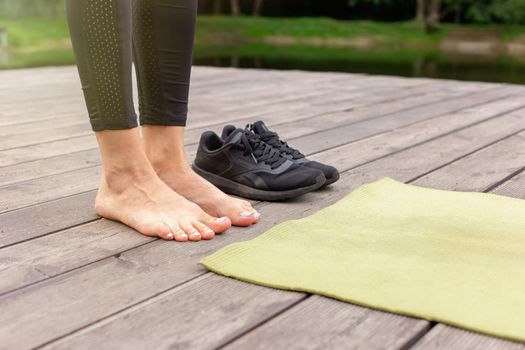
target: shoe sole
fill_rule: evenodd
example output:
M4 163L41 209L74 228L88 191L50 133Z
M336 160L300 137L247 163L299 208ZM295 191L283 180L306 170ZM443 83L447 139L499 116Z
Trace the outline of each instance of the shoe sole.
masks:
M292 190L278 191L271 191L255 189L220 176L215 174L213 174L201 169L194 164L191 166L195 172L223 191L227 193L255 200L272 201L280 201L295 198L315 190L324 186L326 182L326 179L322 173L316 179L316 183L310 186L297 188Z

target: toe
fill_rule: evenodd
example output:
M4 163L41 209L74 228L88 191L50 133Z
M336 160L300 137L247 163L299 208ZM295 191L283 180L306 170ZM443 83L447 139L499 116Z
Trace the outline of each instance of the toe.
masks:
M255 209L254 218L255 218L254 223L256 223L260 221L260 217L261 217L259 212L256 210Z
M169 226L165 225L159 225L158 230L158 236L163 239L168 240L173 240L174 238L174 236Z
M187 234L189 240L192 241L200 241L202 238L201 234L193 225L189 224L184 224L186 225L181 225L182 230Z
M218 218L207 215L207 216L202 218L201 222L203 223L217 234L220 234L226 231L232 226L232 222L230 220L227 216L220 217Z
M248 226L255 223L259 220L260 215L254 210L253 209L250 211L244 210L237 214L230 217L233 225L238 226Z
M172 227L172 229L171 229L174 236L174 239L179 242L183 242L188 241L188 236L180 227L176 226L177 227Z
M215 236L215 232L212 229L205 225L199 222L194 222L193 225L200 233L203 239L207 240L211 239Z
M166 240L173 240L174 237L169 226L164 224L143 223L136 226L135 229L141 233L147 236L155 237L159 237Z

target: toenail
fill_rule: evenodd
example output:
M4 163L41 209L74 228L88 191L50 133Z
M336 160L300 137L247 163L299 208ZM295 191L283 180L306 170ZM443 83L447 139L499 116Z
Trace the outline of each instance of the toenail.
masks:
M181 233L181 237L184 238L188 238L188 235L185 233Z
M255 211L254 215L256 218L260 217L260 213L256 211Z
M241 212L240 215L242 217L249 217L255 214L253 213L255 212Z
M199 232L194 232L193 231L192 236L196 237L200 237L201 236Z
M207 227L206 232L210 233L214 233L214 231L212 229L208 228Z
M229 217L226 216L222 216L224 217L217 218L216 221L223 222Z
M167 235L168 240L169 239L173 239L173 233L169 232Z

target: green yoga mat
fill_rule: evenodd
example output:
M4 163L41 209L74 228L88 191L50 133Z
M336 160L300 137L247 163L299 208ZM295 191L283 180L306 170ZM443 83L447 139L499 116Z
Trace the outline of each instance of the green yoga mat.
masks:
M314 293L381 310L428 319L488 334L525 342L525 201L488 194L443 191L406 185L390 179L385 179L359 188L335 204L303 219L284 222L251 241L233 244L203 259L201 263L214 272L249 282L276 288Z

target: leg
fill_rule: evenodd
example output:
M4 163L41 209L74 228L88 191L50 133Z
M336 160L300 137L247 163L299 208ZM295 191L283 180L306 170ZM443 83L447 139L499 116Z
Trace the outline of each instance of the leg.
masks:
M159 176L175 191L198 205L211 215L228 216L235 225L246 226L258 221L259 215L248 202L230 197L196 174L189 167L184 154L183 135L186 122L193 44L197 6L197 0L134 0L134 51L139 85L141 124L143 124L143 135L147 154Z
M180 241L212 238L214 233L226 230L230 224L228 219L216 219L205 213L202 209L171 190L156 174L146 156L138 134L136 116L133 108L131 74L131 6L129 0L67 0L66 5L72 40L91 123L97 137L103 162L103 175L95 206L98 214L106 218L120 221L148 236L158 236L168 240L175 239Z

